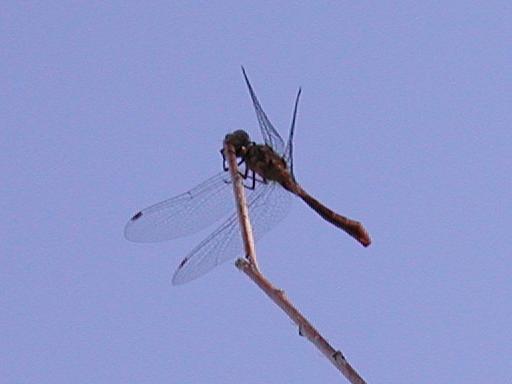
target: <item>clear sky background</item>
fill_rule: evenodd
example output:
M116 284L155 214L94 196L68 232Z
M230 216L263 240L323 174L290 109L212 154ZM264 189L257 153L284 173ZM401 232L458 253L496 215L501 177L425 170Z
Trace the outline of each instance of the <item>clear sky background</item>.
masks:
M512 175L512 8L509 2L364 2L227 2L5 2L0 5L0 207L0 375L2 383L255 383L345 382L334 368L298 332L290 320L229 262L202 278L184 286L173 287L169 280L182 257L210 232L158 244L134 244L123 239L123 226L137 210L185 191L221 169L219 151L225 133L242 127L261 142L255 116L239 66L244 64L264 108L277 128L286 136L297 87L304 89L297 122L295 157L296 176L305 189L336 210L364 222L375 242L367 249L321 219L297 198L287 219L258 243L257 250L262 269L370 383L506 383L512 377L512 260Z

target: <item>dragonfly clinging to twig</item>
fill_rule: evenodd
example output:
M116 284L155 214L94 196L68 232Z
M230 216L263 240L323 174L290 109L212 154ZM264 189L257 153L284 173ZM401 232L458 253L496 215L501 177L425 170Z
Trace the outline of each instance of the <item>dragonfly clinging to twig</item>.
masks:
M224 161L224 170L189 191L149 207L135 214L127 223L125 229L125 237L130 240L140 242L164 241L194 233L218 221L223 217L228 217L214 232L199 244L183 259L173 277L173 284L181 284L199 277L224 261L232 259L243 252L242 240L237 232L238 224L237 215L233 208L231 181ZM293 171L293 138L298 106L301 90L297 92L289 136L286 144L280 135L273 126L261 106L243 68L243 73L256 113L265 144L257 144L251 141L249 135L241 129L225 136L225 140L232 144L243 170L242 174L246 181L246 193L251 222L256 240L285 217L289 210L291 193L297 195L323 218L352 236L364 246L368 246L371 241L369 235L360 223L338 214L325 206L309 194L296 182Z

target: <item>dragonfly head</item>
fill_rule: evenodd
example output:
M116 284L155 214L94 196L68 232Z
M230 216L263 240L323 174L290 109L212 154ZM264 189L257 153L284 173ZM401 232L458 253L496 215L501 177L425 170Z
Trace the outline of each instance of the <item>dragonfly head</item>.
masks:
M246 131L242 130L237 130L232 133L226 135L224 141L232 145L233 145L237 157L240 157L244 155L248 146L251 144L250 137Z

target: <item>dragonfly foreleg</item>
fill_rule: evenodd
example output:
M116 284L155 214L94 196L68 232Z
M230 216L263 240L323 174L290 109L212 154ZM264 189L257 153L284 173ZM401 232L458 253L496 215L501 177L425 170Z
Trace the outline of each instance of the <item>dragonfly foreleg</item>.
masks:
M224 171L228 171L229 170L229 166L227 165L227 161L226 157L224 153L224 149L221 149L220 152L222 156L223 160L223 169ZM244 158L242 158L237 162L237 166L240 166L245 161ZM240 174L242 175L241 172Z

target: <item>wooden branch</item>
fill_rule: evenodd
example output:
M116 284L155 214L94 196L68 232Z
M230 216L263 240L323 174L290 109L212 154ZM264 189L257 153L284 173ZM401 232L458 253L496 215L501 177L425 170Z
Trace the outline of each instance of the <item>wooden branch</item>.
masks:
M280 307L299 328L299 334L308 338L346 378L352 384L365 384L366 382L348 362L340 350L335 350L321 335L301 313L296 309L286 296L283 290L275 288L268 279L263 276L259 270L257 263L251 226L248 214L248 210L245 198L244 188L238 168L234 148L226 142L224 142L224 152L227 156L230 172L232 179L240 225L247 259L238 259L235 265L260 287L271 300Z
M258 270L258 265L256 257L253 234L252 233L252 228L249 217L248 209L245 196L245 191L242 178L239 172L235 152L233 145L224 140L224 154L226 155L229 167L235 198L238 215L242 238L244 244L246 257L254 267Z
M274 287L268 279L267 279L245 259L237 259L236 266L254 281L265 293L276 304L288 315L290 319L296 323L299 328L299 334L308 338L329 360L347 379L351 384L362 384L366 383L352 366L348 362L341 351L333 348L312 325L293 305L286 296L283 290Z

